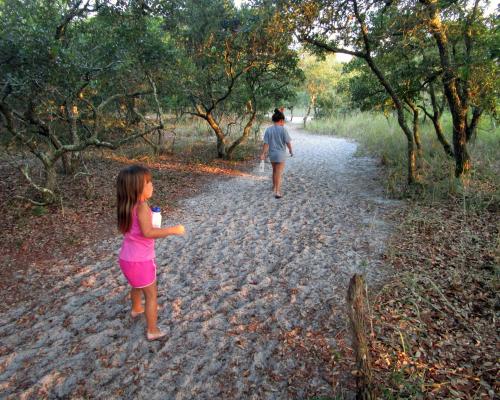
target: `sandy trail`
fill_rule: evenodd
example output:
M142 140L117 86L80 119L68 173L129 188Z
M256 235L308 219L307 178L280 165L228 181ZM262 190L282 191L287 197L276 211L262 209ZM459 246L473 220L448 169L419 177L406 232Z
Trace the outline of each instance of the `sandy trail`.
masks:
M189 234L184 238L157 240L157 262L159 269L159 302L165 305L159 314L160 325L169 331L168 341L151 343L144 339L144 319L130 320L126 294L128 289L116 263L120 238L112 238L94 251L104 255L99 262L91 262L83 254L77 266L61 264L58 268L66 268L69 276L36 305L21 305L2 316L0 331L0 398L19 398L62 397L176 399L289 399L334 395L336 383L329 362L330 353L336 349L335 336L344 325L344 299L349 278L355 272L364 272L371 284L383 280L386 271L380 256L392 227L386 216L400 204L383 199L376 161L368 158L354 158L355 144L342 139L304 134L289 125L296 156L288 159L284 178L283 199L277 200L272 197L269 164L265 176L253 175L216 181L201 195L183 202L179 211L164 224L183 223Z

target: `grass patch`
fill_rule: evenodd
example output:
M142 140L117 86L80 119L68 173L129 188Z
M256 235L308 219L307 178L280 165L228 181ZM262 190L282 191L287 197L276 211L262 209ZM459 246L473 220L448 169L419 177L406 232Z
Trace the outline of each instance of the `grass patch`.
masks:
M422 388L424 384L421 378L409 377L405 371L401 370L394 370L389 376L389 386L382 388L382 398L387 400L410 399L424 399L424 394Z
M37 217L42 216L48 213L48 209L46 207L42 206L34 206L31 211L32 211L32 215Z
M473 163L473 169L463 180L457 180L454 175L454 160L446 156L441 145L437 139L430 120L421 123L421 137L423 150L422 173L422 190L417 193L432 202L451 196L464 198L470 207L493 207L497 209L500 202L500 163L498 155L500 151L500 130L489 118L483 118L478 128L477 138L469 143L468 147ZM407 190L406 184L406 139L394 116L387 117L379 113L360 112L343 117L333 117L328 119L312 120L308 125L308 130L315 133L345 137L356 140L359 144L358 155L368 155L377 157L383 166L387 166L387 190L390 195L396 197L415 193ZM450 114L444 114L441 122L445 132L450 133L452 125ZM446 138L452 143L451 134Z

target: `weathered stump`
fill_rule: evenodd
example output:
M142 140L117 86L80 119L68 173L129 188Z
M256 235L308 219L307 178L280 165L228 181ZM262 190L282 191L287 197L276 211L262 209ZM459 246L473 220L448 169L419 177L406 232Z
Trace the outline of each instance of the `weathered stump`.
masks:
M357 399L368 400L375 399L372 382L372 378L371 361L368 347L367 330L367 320L365 290L366 286L363 276L359 274L354 274L350 281L347 296L348 312L352 331L353 343L353 348L355 352L356 362L356 369Z

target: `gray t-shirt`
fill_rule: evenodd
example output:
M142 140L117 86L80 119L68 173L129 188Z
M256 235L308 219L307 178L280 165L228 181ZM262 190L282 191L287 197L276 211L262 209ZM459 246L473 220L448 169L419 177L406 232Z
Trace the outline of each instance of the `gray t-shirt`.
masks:
M269 157L271 162L284 162L286 158L286 144L291 142L291 139L287 131L283 126L277 125L272 125L266 129L264 136L264 143L269 144Z

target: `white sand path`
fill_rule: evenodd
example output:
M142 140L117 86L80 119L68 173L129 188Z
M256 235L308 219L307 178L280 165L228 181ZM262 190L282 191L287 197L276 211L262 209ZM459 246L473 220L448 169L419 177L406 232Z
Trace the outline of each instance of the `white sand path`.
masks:
M128 289L116 263L120 239L114 237L94 251L104 255L97 264L82 255L75 275L76 265L56 266L68 269L68 276L36 306L27 304L16 307L1 317L0 336L0 398L38 398L223 399L289 399L334 395L338 381L330 374L331 365L320 351L298 345L301 341L326 344L328 351L335 352L335 335L345 326L344 301L348 280L354 272L366 273L370 284L381 281L387 273L381 257L386 239L392 228L386 215L401 205L384 199L376 161L368 158L353 158L356 145L343 139L303 134L290 126L296 156L287 160L283 189L284 197L278 201L272 197L269 164L264 178L256 175L220 180L208 186L202 195L186 200L166 224L183 223L189 234L184 238L169 238L157 241L157 258L159 281L159 301L166 306L159 313L160 325L169 331L168 341L149 343L144 338L144 320L130 320L126 294Z

